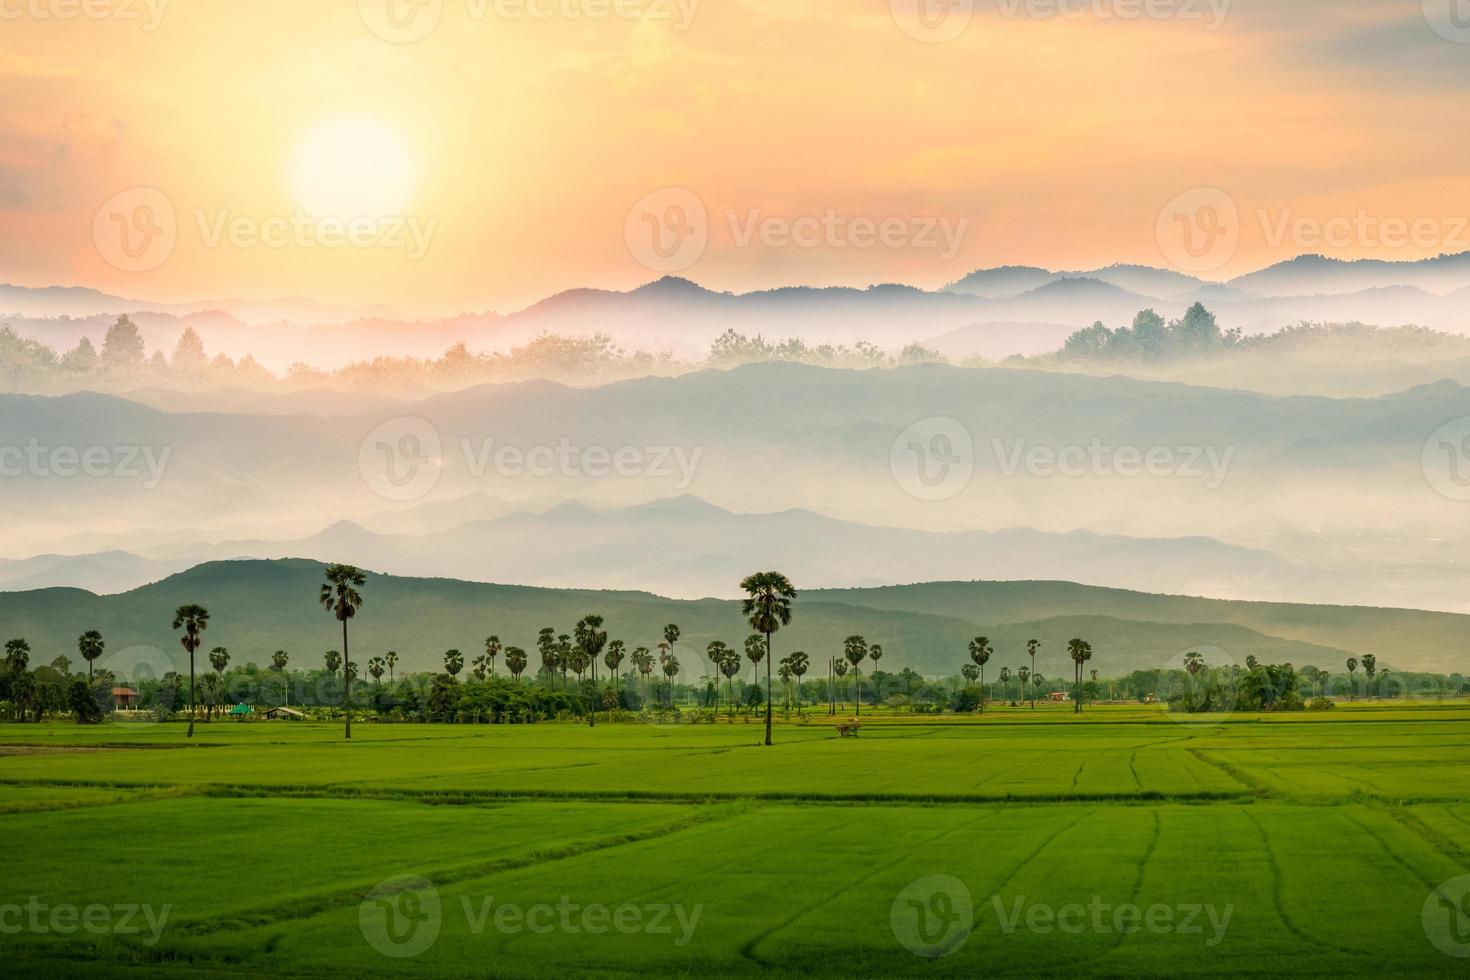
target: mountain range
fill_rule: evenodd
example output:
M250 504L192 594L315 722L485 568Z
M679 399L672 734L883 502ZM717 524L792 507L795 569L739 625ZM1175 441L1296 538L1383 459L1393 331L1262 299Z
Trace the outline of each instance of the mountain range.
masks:
M894 589L801 591L792 625L777 635L776 652L804 649L815 659L840 653L843 638L856 632L885 647L884 670L911 668L930 675L955 673L966 660L966 644L975 634L989 635L998 651L991 668L1024 663L1026 639L1037 638L1044 644L1036 668L1053 679L1070 671L1064 644L1076 635L1094 644L1094 666L1106 675L1179 664L1184 653L1200 647L1218 664L1247 658L1339 669L1347 656L1376 651L1393 669L1463 670L1466 616L1396 610L1221 602L1100 589L1060 582L918 584ZM63 589L0 594L0 621L7 633L27 637L37 663L74 653L78 630L96 627L104 636L118 663L165 659L180 668L187 663L167 625L177 604L200 603L212 612L206 644L229 648L237 663L266 664L273 650L287 649L297 667L316 667L322 652L340 644L338 625L316 602L323 567L314 561L212 562L115 597ZM549 625L562 631L588 612L602 614L612 637L653 648L666 622L678 623L683 632L676 650L689 677L707 671L701 652L715 638L737 646L748 632L736 600L673 601L647 592L553 590L371 574L363 590L366 601L352 628L354 658L397 650L406 670L438 669L444 649L477 650L490 632L533 653L537 629Z
M1068 332L1100 321L1116 327L1147 306L1173 318L1195 301L1205 302L1226 326L1257 334L1301 321L1412 324L1458 333L1470 333L1470 252L1415 261L1344 261L1317 255L1302 256L1220 284L1163 269L1124 264L1071 272L1017 266L978 270L937 291L893 283L857 288L782 287L739 294L709 290L683 278L667 277L627 291L571 288L521 310L413 320L381 308L341 308L296 298L269 302L226 300L183 304L153 303L68 287L29 288L0 285L0 322L61 350L87 336L97 345L117 313L132 313L150 346L170 352L186 325L199 331L208 349L238 358L248 354L279 372L305 357L315 366L331 370L371 355L432 357L462 340L473 350L506 350L546 332L576 335L607 333L620 343L697 359L726 330L771 338L800 337L814 343L867 340L892 350L914 342L937 343L952 357L982 356L994 359L1055 349Z

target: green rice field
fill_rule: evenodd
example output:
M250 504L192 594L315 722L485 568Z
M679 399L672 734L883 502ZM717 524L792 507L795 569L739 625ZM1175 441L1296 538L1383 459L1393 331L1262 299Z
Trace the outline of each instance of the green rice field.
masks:
M607 976L1413 976L1464 975L1470 939L1470 708L1452 703L1405 708L1350 704L1325 714L1233 717L1220 724L1184 723L1158 709L1095 706L1079 719L1064 707L992 709L982 717L867 717L859 738L839 738L826 714L779 723L774 747L762 747L759 724L450 726L357 724L348 743L337 725L214 721L186 743L183 724L0 727L0 827L8 844L0 880L0 972L22 976L183 975L498 977Z

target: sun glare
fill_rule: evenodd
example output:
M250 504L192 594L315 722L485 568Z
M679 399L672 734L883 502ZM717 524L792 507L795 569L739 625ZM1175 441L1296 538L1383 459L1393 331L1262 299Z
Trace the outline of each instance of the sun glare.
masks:
M319 122L305 134L296 151L292 177L294 194L299 205L318 217L377 217L401 213L413 191L414 170L412 156L403 134L377 118L358 116L341 116Z

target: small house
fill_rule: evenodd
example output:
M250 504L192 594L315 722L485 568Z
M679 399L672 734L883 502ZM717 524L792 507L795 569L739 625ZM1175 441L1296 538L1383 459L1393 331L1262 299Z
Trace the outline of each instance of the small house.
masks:
M288 720L297 721L301 720L304 716L302 712L286 707L279 706L266 709L263 713L263 717L269 720Z
M1064 702L1068 700L1069 696L1066 692L1058 691L1049 692L1048 700L1054 702Z
M140 697L137 691L126 687L113 687L111 692L114 708L120 710L132 710L138 707Z
M229 710L228 714L233 717L242 718L253 714L254 710L251 705L244 703L239 703Z

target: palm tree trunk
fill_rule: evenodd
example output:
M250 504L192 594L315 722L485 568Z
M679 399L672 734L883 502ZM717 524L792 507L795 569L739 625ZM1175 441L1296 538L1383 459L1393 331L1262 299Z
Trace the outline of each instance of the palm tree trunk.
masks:
M352 736L351 731L351 720L350 687L351 682L350 655L348 644L348 630L347 621L344 617L342 621L343 636L344 701L345 729L345 738L350 740Z
M772 739L772 701L771 678L771 659L772 655L771 634L767 631L766 638L767 690L766 720L765 735L765 745L769 746L773 744Z
M854 667L856 697L854 702L856 714L860 718L861 710L861 676L860 669Z
M596 658L594 657L591 662L593 690L593 702L589 716L589 727L595 727L595 718L597 707L598 694L597 689L597 683Z
M194 650L190 648L190 721L186 737L191 738L194 732L195 722L195 677Z

